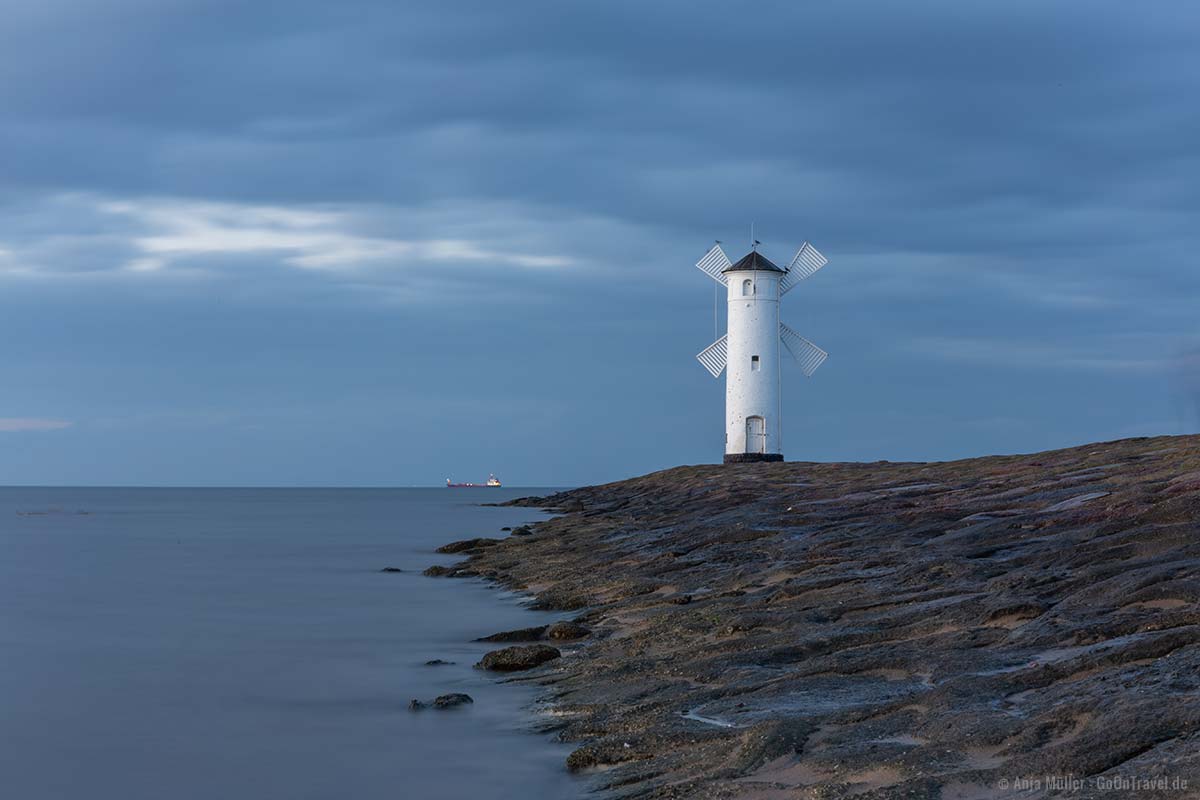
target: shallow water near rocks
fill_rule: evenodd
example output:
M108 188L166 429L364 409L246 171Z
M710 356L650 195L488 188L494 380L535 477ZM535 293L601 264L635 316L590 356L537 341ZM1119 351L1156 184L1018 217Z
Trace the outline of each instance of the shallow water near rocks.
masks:
M478 506L545 490L525 489L84 489L2 488L0 492L0 761L6 796L35 800L55 798L334 798L581 796L585 787L562 768L569 747L532 731L535 688L505 684L471 667L489 647L470 640L493 632L555 621L555 615L530 611L514 596L478 581L430 579L419 574L427 565L458 560L432 553L438 545L458 538L505 535L498 529L541 518L539 511ZM452 710L408 712L408 701L464 691L476 702ZM402 568L398 575L379 572L386 565ZM433 658L456 663L425 666Z

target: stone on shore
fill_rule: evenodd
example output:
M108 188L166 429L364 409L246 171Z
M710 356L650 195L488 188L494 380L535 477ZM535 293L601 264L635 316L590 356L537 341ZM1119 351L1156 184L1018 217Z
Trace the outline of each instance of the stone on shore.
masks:
M549 661L560 658L561 654L559 650L551 646L539 644L508 647L487 653L475 667L495 671L516 671L532 669Z
M583 626L573 622L567 621L552 624L545 628L543 636L547 639L552 640L574 640L584 638L590 635L590 630Z
M476 639L475 641L484 642L522 642L535 641L540 639L549 626L544 625L500 632L487 636Z
M438 565L434 565L425 569L422 574L431 577L454 577L458 578L473 577L478 577L480 573L479 569L457 565L446 566Z
M449 543L437 548L436 552L444 554L453 554L470 552L497 545L502 540L491 538L479 537Z

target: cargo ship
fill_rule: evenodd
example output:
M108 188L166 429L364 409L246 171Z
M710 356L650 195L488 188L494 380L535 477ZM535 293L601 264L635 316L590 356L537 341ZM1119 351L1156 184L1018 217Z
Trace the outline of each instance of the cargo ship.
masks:
M493 474L489 474L489 476L485 483L453 483L450 478L445 479L447 488L471 488L494 487L501 487L501 483Z

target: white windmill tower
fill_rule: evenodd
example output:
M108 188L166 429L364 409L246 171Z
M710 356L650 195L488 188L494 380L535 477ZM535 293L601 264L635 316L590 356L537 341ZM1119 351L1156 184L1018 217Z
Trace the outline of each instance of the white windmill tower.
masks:
M780 344L798 362L805 376L811 376L827 357L827 353L779 321L780 297L827 264L827 259L806 241L786 269L781 269L757 251L758 241L754 241L752 251L735 263L731 263L718 242L695 266L727 288L727 332L696 357L715 378L726 369L726 441L724 462L783 461L780 376Z

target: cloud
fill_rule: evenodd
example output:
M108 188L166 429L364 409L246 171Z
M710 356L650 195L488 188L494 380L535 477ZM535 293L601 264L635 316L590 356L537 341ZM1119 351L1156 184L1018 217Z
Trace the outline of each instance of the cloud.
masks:
M852 443L878 441L877 405L895 409L911 453L926 455L927 413L1031 419L1026 445L1056 425L1055 408L1088 406L1077 435L1104 436L1112 419L1149 407L1174 343L1196 335L1200 197L1200 17L1190 2L1163 0L1152 8L1112 1L759 3L751 15L732 4L447 0L434 4L294 0L286 6L206 0L17 1L0 30L0 265L0 340L24 345L6 363L24 370L9 401L95 421L106 398L114 418L130 403L204 403L238 409L249 386L279 386L291 353L299 362L288 395L349 386L328 377L354 354L373 381L451 386L486 419L508 384L542 381L548 399L584 385L571 421L520 432L525 440L561 441L561 452L629 433L629 415L616 413L633 375L687 417L720 396L679 389L695 376L691 355L709 342L713 286L691 266L715 237L745 248L752 221L769 257L785 261L809 238L832 264L788 297L783 318L836 356L805 391L805 405L831 399L833 422L814 431L811 453L836 456ZM999 390L1036 369L1071 375L1018 412ZM659 451L695 455L696 430L647 424L643 440L676 437ZM380 417L426 419L432 402L380 400ZM505 366L485 380L461 363L464 352ZM125 368L143 376L137 392L111 376ZM967 449L1011 442L1000 436L953 443Z
M344 276L344 280L362 280L364 276L404 278L449 265L470 271L491 270L545 271L575 267L578 261L554 249L555 244L536 234L537 222L510 210L508 229L464 221L461 215L433 209L409 209L362 205L293 206L187 200L167 197L121 199L78 193L52 195L16 208L39 223L7 230L0 222L0 276L33 278L104 277L131 278L245 272L249 259L259 270L274 267L285 272L298 270ZM414 235L423 223L429 236ZM410 231L408 237L392 233Z
M64 420L43 418L0 418L0 432L35 432L59 430L72 426L73 422Z
M97 232L70 237L80 213L26 252L0 234L18 262L0 260L8 275L121 270L132 278L247 272L247 262L278 267L280 288L303 272L404 293L422 269L453 267L442 274L549 269L619 273L654 247L653 281L691 263L696 247L757 221L768 246L810 237L834 258L852 256L901 294L1000 291L1013 302L1096 312L1131 302L1160 302L1200 288L1180 254L1198 250L1192 141L1199 127L1192 60L1195 19L1185 4L1167 4L1153 16L1116 4L1014 2L963 9L944 0L910 8L863 0L815 9L773 2L755 14L666 0L649 9L623 1L548 13L540 3L452 0L429 9L358 0L343 15L314 0L296 0L285 19L256 8L196 0L158 6L139 0L116 0L101 15L55 1L11 19L0 65L29 78L0 84L0 139L11 153L6 179L20 197L61 196L63 187L92 193ZM97 32L89 48L65 56L35 43L84 25ZM913 257L949 261L942 283L903 268ZM754 41L755 58L738 57L737 42ZM1163 279L1187 284L1158 292Z
M316 270L349 270L374 265L405 266L455 262L531 268L553 268L571 266L571 259L559 255L512 252L485 242L462 239L404 239L366 235L354 231L359 225L354 208L322 209L156 199L101 202L98 210L127 217L140 233L131 234L131 245L144 256L124 266L140 271L157 270L196 256L275 254L285 265Z
M484 264L542 269L571 266L572 260L561 255L506 251L499 243L461 239L410 239L358 233L360 212L353 209L312 210L299 207L214 203L169 199L102 201L97 209L129 218L136 229L129 241L144 256L125 264L126 269L155 271L205 255L277 255L282 264L310 270L352 270L367 267L410 267L441 263Z

